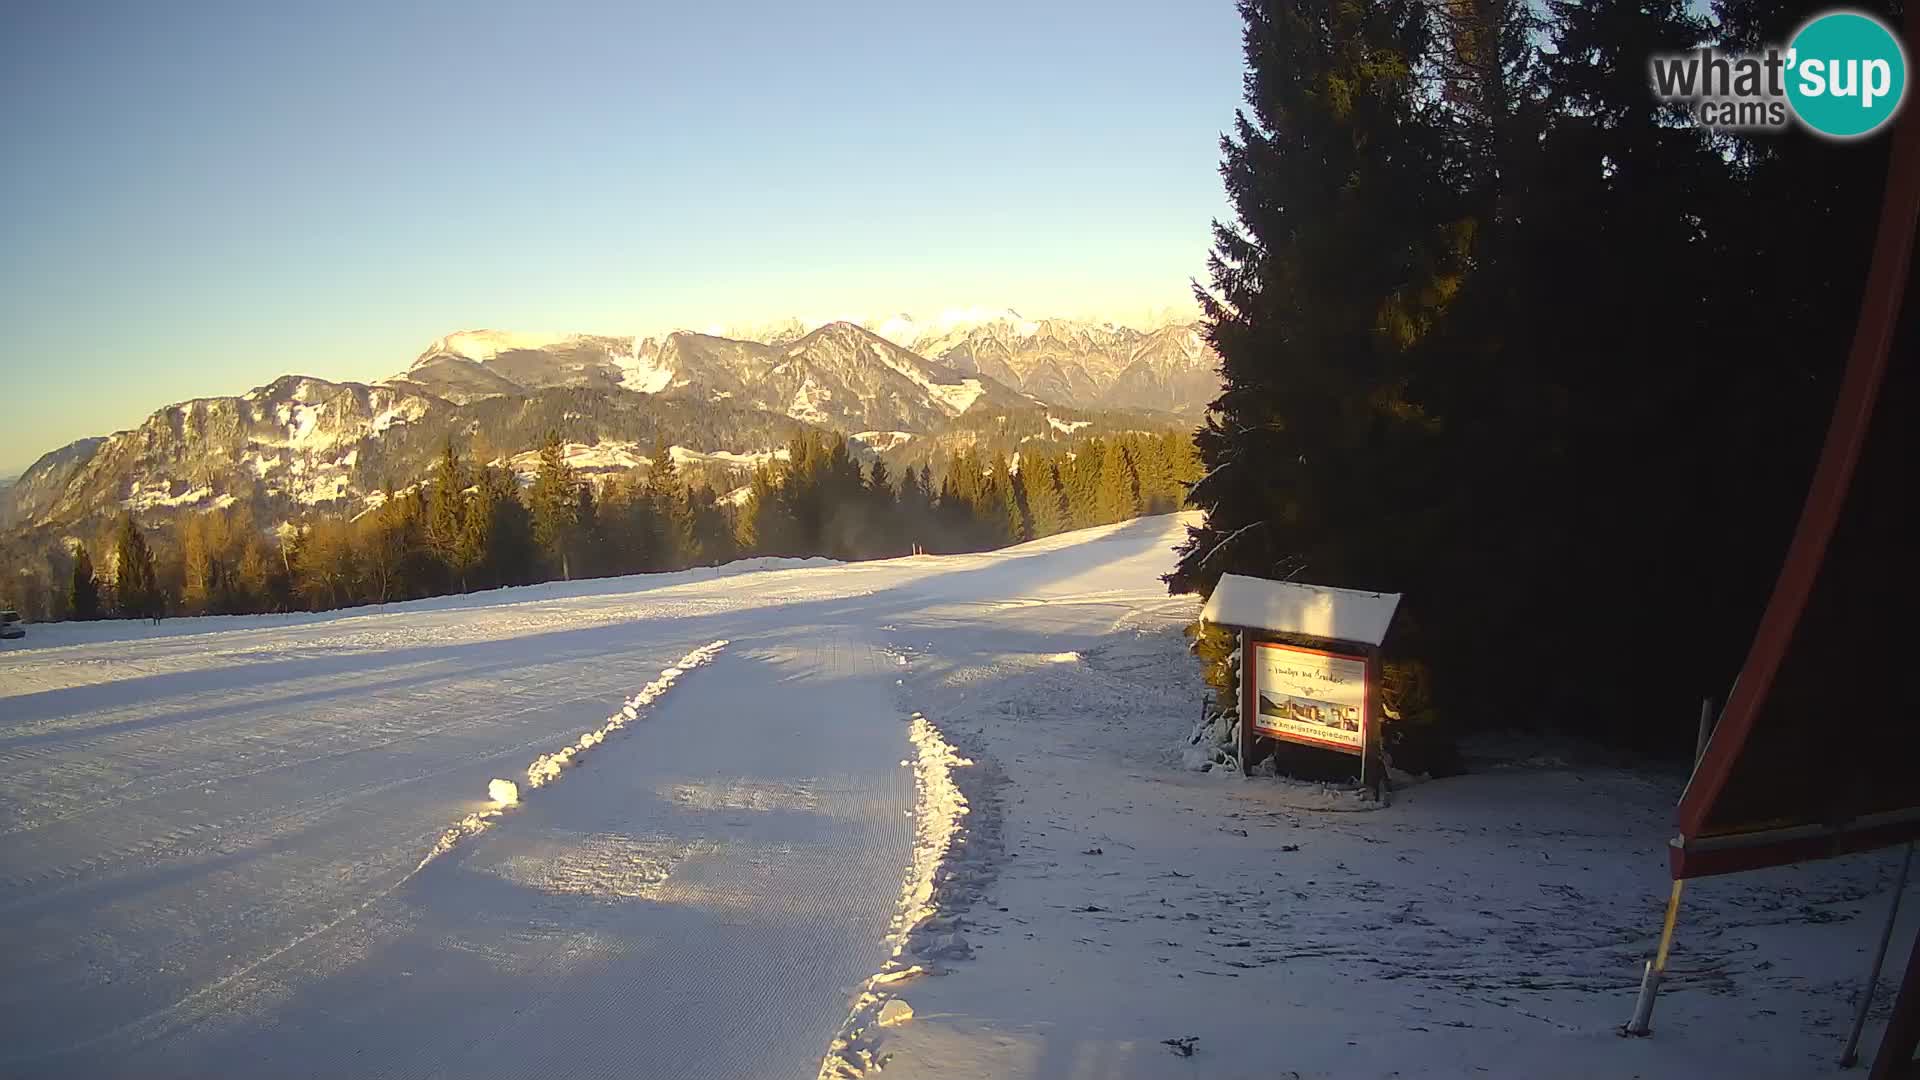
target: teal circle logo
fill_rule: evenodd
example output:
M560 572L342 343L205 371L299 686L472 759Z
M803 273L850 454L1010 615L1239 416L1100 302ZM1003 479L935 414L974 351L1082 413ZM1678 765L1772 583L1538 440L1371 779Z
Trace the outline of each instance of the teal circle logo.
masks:
M1816 133L1836 138L1865 136L1885 125L1899 111L1906 87L1907 63L1903 47L1891 30L1876 17L1859 12L1839 11L1818 16L1806 23L1790 41L1786 91L1789 103L1800 120Z

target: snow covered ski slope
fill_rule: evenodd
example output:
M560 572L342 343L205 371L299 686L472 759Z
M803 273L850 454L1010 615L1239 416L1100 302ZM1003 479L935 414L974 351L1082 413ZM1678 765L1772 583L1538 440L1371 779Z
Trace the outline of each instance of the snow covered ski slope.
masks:
M549 585L330 614L44 626L0 657L0 1075L527 1075L812 1076L857 987L878 968L912 850L913 752L898 701L901 662L878 627L938 596L995 602L1085 590L1090 579L1122 580L1147 593L1177 528L1157 518L990 555L849 565L771 559L681 574ZM545 788L530 787L528 765L596 730L692 651L724 638L707 665L686 671ZM517 780L521 804L463 833L458 824L490 813L489 780ZM451 851L422 865L452 829Z
M1897 862L1888 851L1690 886L1653 1039L1618 1038L1667 893L1663 844L1683 775L1544 739L1471 746L1474 774L1403 786L1386 809L1330 788L1183 770L1182 739L1196 718L1200 685L1180 632L1198 605L1160 587L1183 522L1165 516L1066 535L992 554L847 565L769 559L673 575L549 585L324 615L42 626L0 651L0 1077L850 1077L928 1078L1801 1077L1828 1072L1844 1037ZM1910 898L1893 942L1903 956L1920 922Z

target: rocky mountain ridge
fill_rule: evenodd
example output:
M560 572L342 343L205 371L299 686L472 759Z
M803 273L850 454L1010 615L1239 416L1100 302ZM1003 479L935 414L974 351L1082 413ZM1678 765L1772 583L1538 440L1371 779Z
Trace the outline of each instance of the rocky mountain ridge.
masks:
M1024 440L1062 441L1079 432L1184 425L1203 402L1196 371L1216 379L1189 326L1146 332L1054 320L1027 323L1010 317L922 331L911 349L855 323L788 324L761 342L682 331L656 338L462 331L434 341L405 372L372 385L289 375L243 395L190 400L159 409L135 429L73 443L45 455L0 493L0 527L63 526L126 509L149 515L243 503L273 513L298 513L302 507L352 506L385 489L416 482L448 437L469 446L483 461L524 455L551 429L585 447L604 443L629 456L662 440L715 463L746 462L775 450L803 426L848 431L862 453L903 465L960 445L984 442L1015 453Z

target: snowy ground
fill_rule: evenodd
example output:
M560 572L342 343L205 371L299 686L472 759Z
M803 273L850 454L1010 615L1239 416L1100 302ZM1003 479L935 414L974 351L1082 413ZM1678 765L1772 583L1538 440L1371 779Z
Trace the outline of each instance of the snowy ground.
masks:
M813 1076L830 1043L885 1062L885 1076L1810 1076L1831 1067L1887 896L1889 854L1701 883L1690 891L1654 1039L1618 1039L1666 892L1662 854L1677 777L1547 760L1411 787L1383 811L1317 788L1180 772L1175 744L1198 712L1198 688L1178 632L1195 606L1158 588L1179 523L1162 517L1052 539L998 554L840 566L763 560L715 571L544 586L327 615L37 627L0 654L0 1075ZM530 788L527 764L600 728L691 651L723 638L712 662L686 670L546 787ZM422 866L441 836L486 803L492 777L518 779L521 801ZM1197 1035L1191 1058L1159 1040Z

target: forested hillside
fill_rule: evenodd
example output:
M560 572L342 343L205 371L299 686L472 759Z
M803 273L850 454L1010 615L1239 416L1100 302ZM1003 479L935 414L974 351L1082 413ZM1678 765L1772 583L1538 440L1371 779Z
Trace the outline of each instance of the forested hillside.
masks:
M130 513L72 543L17 535L0 555L11 564L0 599L34 619L130 617L331 609L549 580L606 576L720 564L746 555L821 556L849 560L991 549L1072 529L1177 509L1198 468L1190 439L1176 432L1081 438L1063 446L1031 442L1010 454L991 439L894 471L881 456L866 464L847 437L802 430L750 471L735 496L684 476L665 442L655 444L644 466L613 473L592 484L569 462L558 430L547 434L527 481L446 439L421 483L379 493L373 508L355 516L321 512L270 531L244 506L184 512L151 529Z

